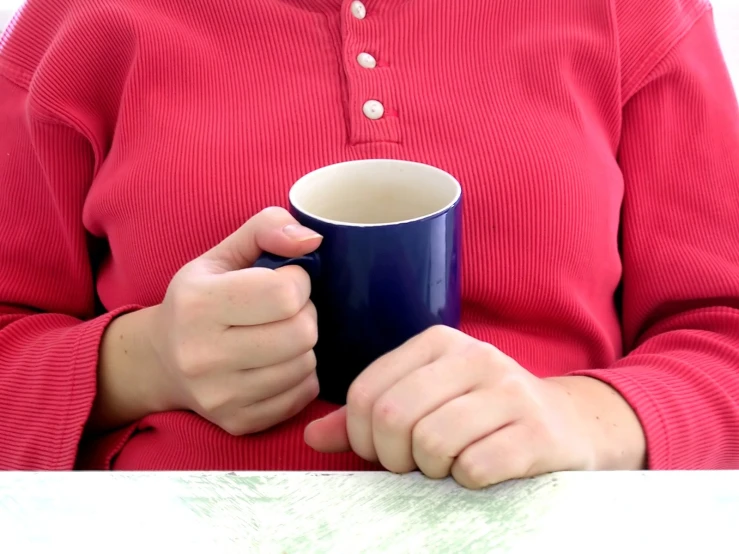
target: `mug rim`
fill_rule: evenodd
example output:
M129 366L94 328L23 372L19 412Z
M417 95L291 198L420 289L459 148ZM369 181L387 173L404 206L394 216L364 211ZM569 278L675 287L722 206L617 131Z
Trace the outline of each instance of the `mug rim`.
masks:
M462 195L462 188L457 178L441 168L420 162L388 158L351 160L330 164L311 171L298 179L291 187L288 195L290 206L305 216L320 222L331 225L362 228L383 227L402 225L423 221L434 218L447 212L458 204ZM294 192L299 185L309 178L313 178L322 172L332 170L340 166L359 165L371 165L378 162L395 165L422 167L433 171L449 179L455 189L455 193L452 199L442 207L435 211L418 217L396 221L380 223L356 223L321 217L302 208L294 198Z

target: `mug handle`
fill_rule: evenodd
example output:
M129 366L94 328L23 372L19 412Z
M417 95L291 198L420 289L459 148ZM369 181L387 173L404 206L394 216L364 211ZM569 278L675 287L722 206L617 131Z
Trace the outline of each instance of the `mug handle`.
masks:
M254 263L251 267L260 267L275 270L290 265L297 265L306 271L310 277L311 281L316 280L320 274L320 259L317 253L313 252L300 257L288 258L275 255L270 253L264 252Z

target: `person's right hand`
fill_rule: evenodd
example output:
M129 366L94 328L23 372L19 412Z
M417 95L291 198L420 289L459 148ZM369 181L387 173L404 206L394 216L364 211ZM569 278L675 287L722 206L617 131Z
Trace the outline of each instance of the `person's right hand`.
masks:
M310 281L306 272L298 266L289 266L276 270L250 267L263 251L286 257L300 256L315 250L321 242L321 236L297 223L288 212L280 208L268 208L253 217L239 229L212 249L183 267L172 279L163 302L152 311L149 330L151 342L163 374L167 398L162 403L170 408L190 409L233 435L253 433L266 429L294 416L317 397L318 389L313 349L317 340L317 317L315 307L310 301Z

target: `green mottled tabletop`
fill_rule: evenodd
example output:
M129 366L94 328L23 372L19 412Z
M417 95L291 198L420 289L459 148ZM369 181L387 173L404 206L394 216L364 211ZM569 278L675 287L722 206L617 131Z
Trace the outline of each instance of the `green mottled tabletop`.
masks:
M450 481L430 481L418 475L396 476L384 473L334 474L278 473L0 473L0 552L60 551L89 552L307 553L404 552L542 552L554 550L571 553L639 552L739 553L739 472L565 473L505 484L479 492L466 491Z

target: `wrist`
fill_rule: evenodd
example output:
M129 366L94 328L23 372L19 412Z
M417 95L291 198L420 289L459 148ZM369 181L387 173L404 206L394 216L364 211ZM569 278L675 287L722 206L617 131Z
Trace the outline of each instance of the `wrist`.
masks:
M590 377L580 376L550 378L566 389L575 406L579 426L585 439L592 449L594 465L593 469L602 470L637 470L646 468L646 441L643 429L635 412L622 396L613 388L604 382Z
M164 364L157 348L158 331L161 327L159 317L160 305L155 305L140 312L140 320L135 322L139 326L140 338L140 347L139 354L142 360L140 367L147 374L138 381L146 384L146 388L140 392L145 401L150 413L181 410L186 408L181 398L177 393L178 389L171 378L170 373Z
M167 382L167 375L159 360L152 342L153 331L157 307L150 307L122 315L112 321L103 335L99 351L97 393L88 425L91 430L101 431L120 427L153 413L175 409L170 387Z

